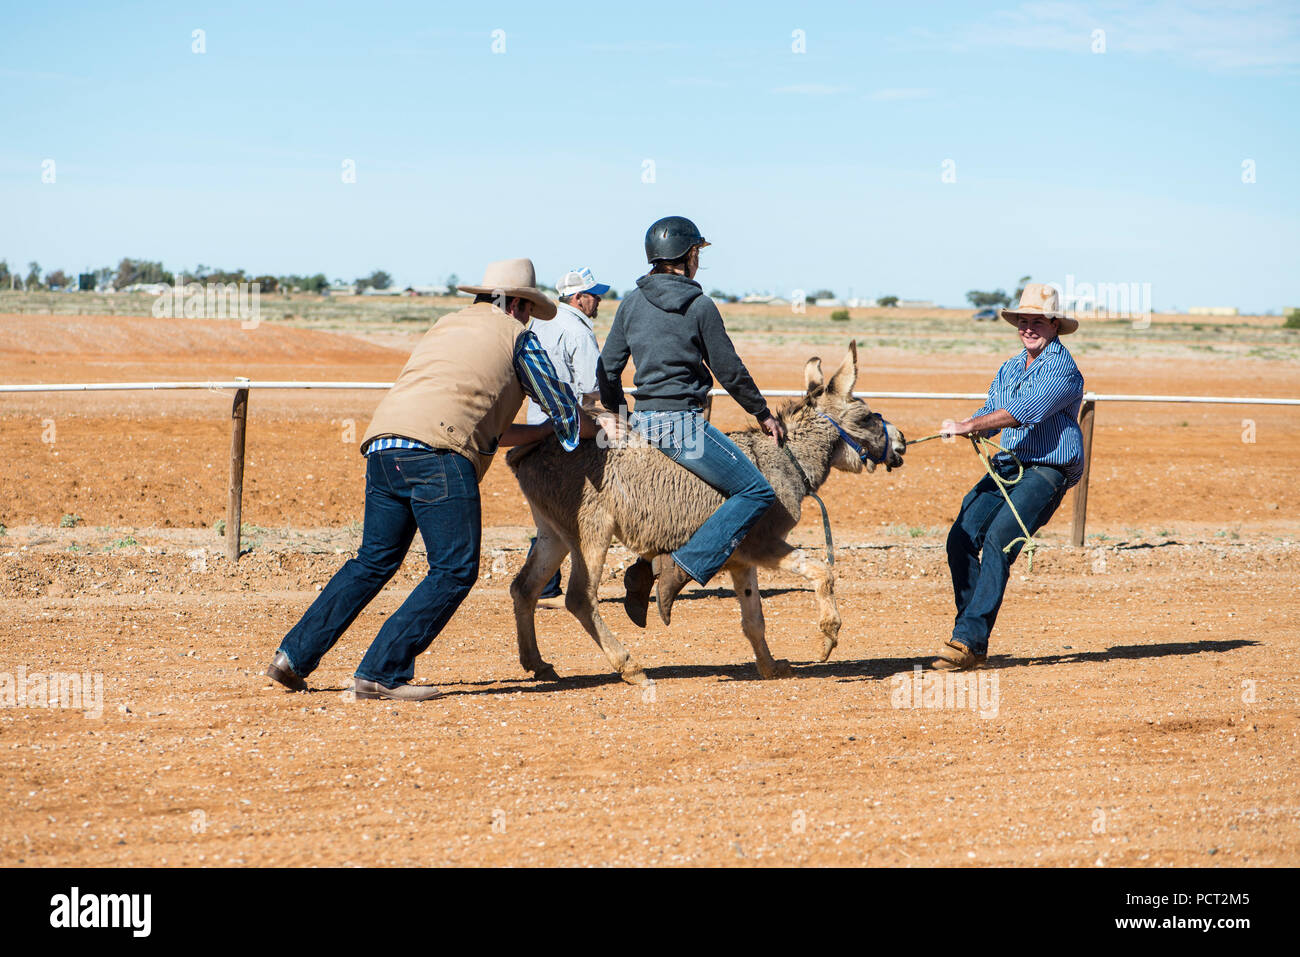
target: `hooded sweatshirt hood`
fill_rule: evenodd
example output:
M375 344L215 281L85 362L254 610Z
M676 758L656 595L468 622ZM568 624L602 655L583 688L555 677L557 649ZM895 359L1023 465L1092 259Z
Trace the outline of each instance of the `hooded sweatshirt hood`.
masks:
M685 314L692 302L703 294L702 288L699 283L683 275L667 273L651 273L639 278L636 284L648 301L658 308L666 312Z

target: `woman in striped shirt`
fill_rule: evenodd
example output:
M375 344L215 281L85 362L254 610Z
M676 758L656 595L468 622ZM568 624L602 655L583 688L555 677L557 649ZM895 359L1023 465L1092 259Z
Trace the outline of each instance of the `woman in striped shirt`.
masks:
M967 420L943 422L941 432L951 436L1002 434L998 443L1024 465L1024 477L1007 492L1031 534L1046 524L1083 471L1082 438L1077 419L1085 383L1071 355L1057 337L1075 332L1079 323L1059 311L1058 293L1051 286L1028 284L1016 309L1002 309L1002 318L1017 327L1024 349L1001 366L989 389L985 405ZM1006 545L1022 535L1020 527L993 479L986 474L966 496L946 542L957 613L951 638L945 642L932 666L939 670L962 670L982 665L987 658L988 640L1002 603L1010 568L1022 548L1019 542L1005 552ZM1004 480L1014 480L1019 469L1010 455L999 453L989 463Z

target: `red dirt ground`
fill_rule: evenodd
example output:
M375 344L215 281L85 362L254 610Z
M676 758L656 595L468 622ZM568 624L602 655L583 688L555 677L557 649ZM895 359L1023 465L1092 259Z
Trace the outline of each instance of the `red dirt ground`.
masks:
M0 860L7 864L819 864L1294 865L1300 861L1296 706L1300 416L1294 408L1102 404L1098 413L1089 514L1089 548L1068 549L1070 497L1049 527L1032 575L1019 563L992 647L997 708L902 708L896 678L932 658L952 615L941 537L979 467L969 450L936 442L911 450L903 470L832 478L826 494L841 551L837 589L845 627L832 660L815 664L813 598L798 579L762 576L770 646L797 664L793 680L759 682L730 595L716 588L687 591L671 626L632 627L619 606L621 548L612 553L601 611L655 681L653 694L621 683L567 612L538 612L542 646L565 680L537 684L518 669L506 585L523 558L530 518L506 467L495 464L483 486L486 537L481 582L416 671L450 693L441 701L406 707L346 700L345 683L370 637L421 575L419 550L326 659L307 696L282 693L259 676L277 642L358 542L363 466L346 420L359 437L380 393L253 393L244 510L250 552L231 568L211 524L225 513L229 393L7 394L0 420L0 610L0 684L19 670L98 672L105 680L102 718L64 708L0 707ZM389 380L406 357L357 338L264 325L251 335L187 320L0 317L10 334L0 346L0 382L263 378ZM1300 374L1290 362L1088 358L1079 361L1095 392L1238 394L1277 395L1300 395ZM893 349L863 353L862 390L983 391L997 357L921 355ZM805 357L827 348L736 337L763 387L796 388ZM872 404L914 438L969 404L881 401ZM814 548L821 533L812 511L796 536ZM720 401L716 421L742 426L736 407Z

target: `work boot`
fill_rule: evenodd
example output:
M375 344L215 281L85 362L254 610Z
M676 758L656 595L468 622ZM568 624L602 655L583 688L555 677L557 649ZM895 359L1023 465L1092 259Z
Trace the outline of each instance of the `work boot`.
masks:
M355 677L354 686L355 697L359 700L387 699L403 701L422 701L431 700L442 696L444 692L433 686L425 686L413 685L403 682L391 687L386 686L378 682Z
M639 627L644 628L647 620L648 604L655 579L651 563L639 557L634 564L625 570L623 578L625 589L624 607L629 619Z
M666 625L670 624L672 604L682 589L691 579L689 575L677 565L670 555L660 555L655 557L652 567L657 577L657 603L661 618Z
M294 672L287 656L281 651L277 650L264 675L271 678L289 690L299 692L308 690L305 680Z
M931 664L932 669L939 671L957 671L968 670L984 666L987 660L987 653L981 654L974 653L965 645L951 638L943 644L938 657Z

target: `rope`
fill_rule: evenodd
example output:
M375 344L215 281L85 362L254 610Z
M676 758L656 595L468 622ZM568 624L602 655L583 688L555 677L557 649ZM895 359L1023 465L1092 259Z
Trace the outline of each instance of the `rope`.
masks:
M1024 475L1024 466L1015 454L1005 449L998 443L982 436L968 435L973 447L989 475L998 487L1024 535L1014 539L1004 547L1003 552L1008 553L1018 542L1023 542L1026 555L1028 571L1032 573L1034 552L1038 545L1019 514L1007 490L1020 482ZM1015 463L1019 472L1014 480L1003 480L991 466L990 455L985 451L986 446L1008 454ZM942 432L906 442L908 447L945 436Z
M814 499L820 508L822 516L828 566L834 567L834 552L832 535L828 511L824 503L814 490L811 482L799 463L790 451L787 445L783 444L781 448L786 454L805 486L806 494Z
M1034 550L1039 546L1019 514L1007 490L1021 481L1025 473L1024 466L1015 454L1005 449L998 443L982 436L968 435L973 447L989 475L998 487L1024 535L1010 541L1003 549L1004 554L1009 553L1017 543L1024 542L1028 571L1032 574ZM1016 465L1019 472L1014 480L1003 480L991 466L990 457L985 451L985 447L992 447L1010 456Z

